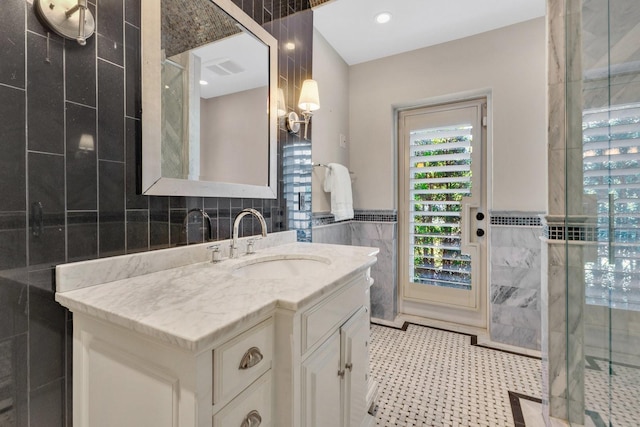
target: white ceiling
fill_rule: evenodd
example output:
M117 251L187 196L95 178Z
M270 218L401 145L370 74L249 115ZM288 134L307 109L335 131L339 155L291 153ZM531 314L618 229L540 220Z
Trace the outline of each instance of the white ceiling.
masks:
M335 49L349 65L351 65L454 40L543 16L546 10L546 0L333 0L314 9L314 26ZM373 18L382 10L392 13L392 20L386 24L377 24Z
M192 50L193 54L201 58L201 74L200 78L209 84L200 86L200 98L208 98L220 96L256 88L268 86L268 75L269 53L267 47L253 36L245 31ZM224 67L228 60L238 67L239 72L226 75L218 75L209 68L221 63Z

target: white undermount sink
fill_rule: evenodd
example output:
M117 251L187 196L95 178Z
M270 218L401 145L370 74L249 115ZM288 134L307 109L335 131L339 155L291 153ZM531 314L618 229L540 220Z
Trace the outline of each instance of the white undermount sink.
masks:
M278 255L264 256L245 261L232 269L232 275L237 277L263 279L283 279L300 276L322 274L331 263L330 259L318 256L294 254L296 255Z

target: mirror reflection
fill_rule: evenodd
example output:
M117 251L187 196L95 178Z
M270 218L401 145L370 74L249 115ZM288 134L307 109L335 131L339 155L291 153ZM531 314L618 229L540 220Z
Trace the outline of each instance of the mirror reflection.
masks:
M151 195L253 198L272 199L277 198L277 111L278 55L277 40L230 0L149 0L142 2L142 111L142 193Z
M188 2L162 1L162 122L161 177L201 181L211 181L268 186L269 132L269 48L210 0Z

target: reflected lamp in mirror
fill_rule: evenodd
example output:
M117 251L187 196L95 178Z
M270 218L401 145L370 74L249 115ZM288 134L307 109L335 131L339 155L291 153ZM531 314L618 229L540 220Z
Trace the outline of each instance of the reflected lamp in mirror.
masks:
M318 85L316 81L311 79L307 79L303 83L298 104L298 106L302 111L303 120L299 120L298 114L294 112L289 113L287 120L287 127L290 132L297 134L300 130L300 125L304 123L305 129L304 134L304 138L307 139L307 129L314 111L317 111L320 107Z
M76 40L79 45L86 46L86 40L93 35L95 28L95 21L91 12L88 8L87 0L37 0L35 9L42 22L48 26L53 32L65 38L69 39Z
M83 156L87 155L95 150L95 144L93 135L89 134L82 134L79 141L78 146L76 153L76 158L80 158Z

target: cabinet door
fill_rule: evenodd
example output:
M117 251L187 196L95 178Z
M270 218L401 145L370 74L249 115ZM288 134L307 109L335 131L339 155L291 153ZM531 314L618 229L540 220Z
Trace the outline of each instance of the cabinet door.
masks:
M369 315L367 307L363 307L340 328L343 366L345 370L345 402L343 426L360 427L367 414L366 400L369 369L369 360L368 345L370 329Z
M304 427L336 427L341 426L341 378L338 373L340 369L340 335L337 331L302 364L303 391L302 402Z

